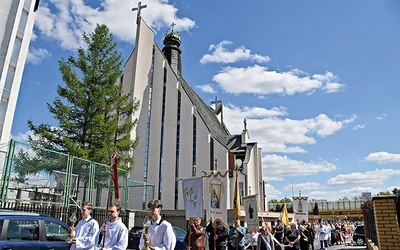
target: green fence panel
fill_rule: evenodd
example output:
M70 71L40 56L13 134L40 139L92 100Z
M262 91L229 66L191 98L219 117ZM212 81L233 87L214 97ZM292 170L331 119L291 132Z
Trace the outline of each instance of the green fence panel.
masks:
M123 169L118 168L118 187L120 200L115 199L114 185L111 181L111 167L108 165L97 163L58 152L34 146L21 142L10 141L8 151L0 152L0 164L3 164L1 180L1 195L0 197L2 202L14 201L18 203L29 204L54 204L65 208L66 209L71 206L79 206L83 201L91 202L97 207L106 207L108 203L106 202L119 203L123 209L129 209L129 172Z

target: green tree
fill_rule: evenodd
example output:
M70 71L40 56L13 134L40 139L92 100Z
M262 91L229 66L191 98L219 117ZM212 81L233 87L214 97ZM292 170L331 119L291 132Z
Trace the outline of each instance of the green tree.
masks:
M122 74L122 56L116 49L116 45L113 41L113 37L106 25L98 25L92 34L83 33L83 39L86 44L85 48L78 48L77 57L70 56L67 60L61 59L59 63L59 69L65 84L57 86L57 96L52 104L47 104L49 110L59 125L42 124L35 125L32 120L28 120L28 125L34 136L29 136L29 141L32 145L69 154L78 157L105 164L109 164L110 156L114 153L118 153L119 167L127 169L134 164L132 153L136 146L137 140L130 139L130 131L137 125L137 120L132 120L133 114L139 109L139 102L131 99L130 93L124 93L120 81Z
M391 195L393 194L389 191L381 191L376 195L379 196L384 196Z
M315 203L313 209L313 215L319 215L319 210L318 203Z
M393 194L396 195L400 195L400 189L396 188L395 187L392 191Z

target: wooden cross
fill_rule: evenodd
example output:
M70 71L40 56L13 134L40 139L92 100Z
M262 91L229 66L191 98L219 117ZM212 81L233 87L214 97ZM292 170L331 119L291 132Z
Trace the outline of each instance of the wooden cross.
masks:
M222 100L218 100L217 96L216 95L214 101L211 101L211 104L215 104L215 109L213 110L216 110L219 103L222 103Z
M138 2L138 7L132 8L132 11L137 11L135 10L139 11L137 13L137 19L136 23L139 24L140 19L141 15L141 9L145 8L148 6L146 5L141 5L141 2Z

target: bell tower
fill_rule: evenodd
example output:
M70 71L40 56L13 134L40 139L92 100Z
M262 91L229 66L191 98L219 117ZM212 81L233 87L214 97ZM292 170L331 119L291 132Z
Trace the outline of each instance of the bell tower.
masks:
M170 65L174 72L180 77L181 77L181 54L182 52L180 48L181 43L180 36L177 32L174 32L174 29L175 23L171 23L172 29L170 33L166 33L163 41L164 47L162 50Z

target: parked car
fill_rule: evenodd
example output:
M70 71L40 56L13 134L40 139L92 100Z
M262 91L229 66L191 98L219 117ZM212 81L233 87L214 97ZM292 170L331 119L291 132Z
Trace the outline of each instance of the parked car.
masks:
M13 211L0 211L0 249L17 250L41 250L45 249L64 250L69 250L71 244L66 241L69 237L69 226L63 222L55 218L49 216L36 214L37 213L29 213Z
M143 228L141 227L132 227L129 232L129 236L128 249L137 250L139 249L140 238L142 233ZM173 225L173 229L176 236L176 243L175 250L186 250L186 248L184 245L184 239L186 235L186 231L184 229L174 226Z
M354 242L359 246L365 245L365 238L364 225L357 225L353 233L353 242Z

